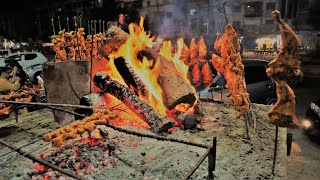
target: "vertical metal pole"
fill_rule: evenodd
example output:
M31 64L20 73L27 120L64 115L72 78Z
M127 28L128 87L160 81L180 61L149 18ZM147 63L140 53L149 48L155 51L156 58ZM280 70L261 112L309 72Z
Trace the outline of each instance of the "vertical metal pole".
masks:
M245 125L246 131L247 139L250 140L249 131L249 127L248 123L249 119L248 114L247 112L244 116Z
M105 21L103 21L103 34L105 31Z
M91 34L90 29L91 29L90 26L90 22L89 20L87 25L88 27L88 35L90 35Z
M59 31L61 31L61 27L60 16L58 16L58 19Z
M81 29L82 25L82 15L79 15L79 26Z
M92 76L93 62L93 46L94 40L94 36L92 33L92 38L91 45L92 47L91 48L91 52L90 67L90 95L92 92ZM93 28L91 31L93 32Z
M226 7L225 9L226 3L224 0L223 5L223 13L226 26L229 22L228 19L226 12Z
M102 28L101 24L102 26L101 22L101 18L99 21L99 33L101 33Z
M94 30L95 34L97 34L97 30L96 32L97 29L96 26L97 20L94 20Z
M272 170L272 174L275 175L275 167L276 161L277 151L278 137L278 126L276 126L275 138L274 151L273 163Z
M51 21L53 30L53 34L55 35L56 33L55 32L54 21L52 17Z
M216 163L216 158L217 142L217 138L215 137L214 136L213 141L212 147L209 154L208 155L208 178L209 180L213 180L214 178L213 170L214 171L215 171Z
M69 18L67 16L67 31L70 32L69 22Z

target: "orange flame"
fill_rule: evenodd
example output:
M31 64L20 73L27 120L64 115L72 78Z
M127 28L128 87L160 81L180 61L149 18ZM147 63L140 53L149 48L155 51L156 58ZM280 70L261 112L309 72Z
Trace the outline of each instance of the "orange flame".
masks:
M143 55L141 59L141 52L147 48L153 48L155 36L151 37L148 33L144 31L143 24L143 18L141 18L139 25L135 24L129 24L129 37L125 44L121 45L117 52L108 56L109 60L103 59L99 61L94 60L92 73L93 77L98 71L105 71L115 80L124 85L127 85L114 64L118 57L122 57L131 67L137 75L138 75L148 91L146 95L138 91L139 97L147 103L160 114L165 115L173 119L175 118L171 115L177 110L189 113L193 113L193 106L182 104L172 111L167 110L167 109L163 102L162 88L158 82L158 78L160 74L160 59L149 59ZM188 77L188 67L186 64L189 57L189 51L187 46L182 38L178 39L176 49L170 41L163 41L159 36L157 41L161 40L162 46L159 54L163 56L167 60L173 62L173 63L181 76L192 87L191 83ZM119 118L110 120L110 123L116 125L131 125L146 128L150 128L148 124L145 122L133 112L124 104L120 100L109 94L105 94L105 99L109 107L112 106L118 105L114 111L119 112ZM98 87L93 90L99 92ZM197 48L196 44L194 48ZM192 89L196 92L194 88Z

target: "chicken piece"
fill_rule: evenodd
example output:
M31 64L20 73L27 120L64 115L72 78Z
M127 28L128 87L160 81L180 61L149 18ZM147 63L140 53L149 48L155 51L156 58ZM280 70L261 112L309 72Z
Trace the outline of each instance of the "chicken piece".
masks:
M211 61L214 67L219 74L223 74L223 73L225 69L226 64L223 58L221 58L221 57L214 54L212 54L212 59Z
M273 10L272 15L274 19L278 24L281 31L281 33L282 47L280 51L277 55L276 58L269 63L269 67L267 71L268 76L275 80L280 81L282 80L287 82L291 82L293 83L300 80L302 77L302 73L300 68L299 53L299 44L300 44L299 40L297 36L294 32L280 17L280 12L278 11L274 11Z
M93 122L89 122L85 124L84 127L84 128L89 134L93 131L95 131L93 130L97 127L96 126Z
M204 41L204 38L201 36L198 42L198 45L197 45L199 52L199 58L203 58L205 57L207 53L207 49L206 45Z
M235 107L239 112L235 117L239 118L245 114L250 109L249 96L245 85L245 81L243 77L243 72L244 68L240 54L240 44L235 31L229 23L226 28L225 33L222 35L218 34L214 47L218 53L220 51L221 58L216 55L212 55L212 63L216 69L219 74L223 74L227 82L226 87L230 90L230 94L232 102L234 103Z
M182 42L183 44L183 46L181 50L181 54L179 59L183 61L185 65L186 64L187 65L188 64L189 54L189 50L187 45L183 42ZM183 41L183 39L181 40Z
M190 58L191 60L189 66L194 65L194 64L198 63L197 52L198 54L198 49L194 39L192 39L190 45L189 50L190 54Z
M209 63L205 62L207 63L204 63L204 64L201 71L203 79L203 84L207 87L212 85L213 84L212 71L210 67Z
M295 126L299 126L299 124L295 114L295 96L293 91L285 81L275 81L276 85L277 98L277 102L276 103L268 113L269 119L270 117L270 122L275 125L281 127Z
M217 37L215 43L214 44L214 48L217 52L221 53L220 50L221 50L222 42L222 35L219 33L217 33Z
M195 63L192 69L192 82L195 87L199 87L201 84L201 73L199 65L199 63Z

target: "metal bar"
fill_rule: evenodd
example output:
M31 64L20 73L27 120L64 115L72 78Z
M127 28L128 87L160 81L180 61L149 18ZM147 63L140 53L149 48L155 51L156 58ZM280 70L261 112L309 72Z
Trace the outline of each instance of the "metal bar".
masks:
M186 176L181 179L185 180L189 179L202 163L207 157L208 155L208 166L209 176L210 176L214 177L212 171L214 171L215 167L215 160L216 142L216 137L213 138L213 143L201 157L193 168L188 172Z
M247 112L244 116L245 125L246 131L247 139L250 140L249 132L249 128L248 125L249 127L248 122L249 124L248 120L249 122L248 114Z
M214 171L215 171L216 165L216 157L217 143L217 139L215 136L213 139L213 142L211 150L208 156L208 179L213 180L214 178L213 170Z
M272 169L272 174L275 175L275 167L276 161L277 151L278 137L278 126L276 126L275 137L274 152L273 162Z
M67 104L62 104L46 103L42 103L30 102L26 102L12 101L0 100L0 103L16 104L25 105L29 105L44 106L46 107L53 106L70 107L84 109L104 109L108 107L102 106L96 106L98 107L92 106L77 105Z
M225 5L226 7L226 3L224 0L223 5L223 12L225 23L227 26L229 22L226 12L226 10Z
M166 141L175 142L183 144L190 145L202 148L208 148L211 146L204 144L198 143L190 141L183 140L179 139L173 138L162 136L151 134L147 134L130 130L129 130L114 126L110 124L105 124L105 126L106 126L120 132L123 132L128 134L135 135L141 137L153 138L153 139Z
M12 145L10 145L7 143L1 140L0 139L0 143L5 146L13 150L14 150L20 154L32 160L50 168L58 171L68 176L79 180L81 180L85 179L73 173L68 170L65 170L58 167L48 162L38 158L34 156L29 154L25 154L19 149Z

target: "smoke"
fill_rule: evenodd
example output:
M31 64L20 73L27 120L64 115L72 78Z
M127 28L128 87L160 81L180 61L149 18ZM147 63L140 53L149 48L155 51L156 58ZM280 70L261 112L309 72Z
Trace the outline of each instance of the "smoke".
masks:
M192 38L204 37L208 46L213 46L217 33L222 33L226 25L224 16L223 1L221 0L193 1L191 0L170 0L162 2L169 2L166 4L161 4L157 1L149 1L150 5L145 8L141 11L142 17L143 16L150 20L150 27L152 34L159 35L166 39L174 40L180 37L184 37L188 45ZM239 2L236 0L227 0L226 6Z

